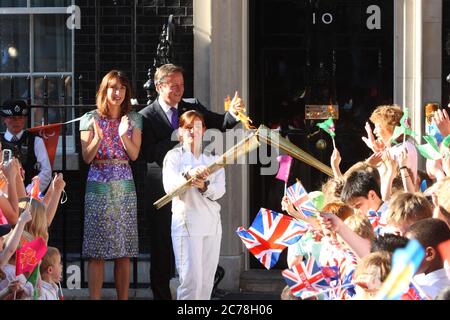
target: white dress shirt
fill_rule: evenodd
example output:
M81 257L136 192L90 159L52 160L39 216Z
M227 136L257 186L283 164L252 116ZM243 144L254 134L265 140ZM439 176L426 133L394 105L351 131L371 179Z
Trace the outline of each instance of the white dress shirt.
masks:
M435 299L438 294L445 288L450 286L450 280L447 275L446 270L443 268L427 274L422 273L414 276L414 280L423 290L431 299Z
M172 107L167 104L161 97L158 97L158 101L163 110L167 117L169 121L170 124L171 122L173 112L171 108L172 108ZM179 109L178 108L178 102L173 108Z
M34 151L37 160L40 164L40 170L38 175L39 177L39 182L40 190L44 191L52 180L52 170L49 159L48 154L44 142L41 137L36 137L34 144ZM6 130L4 137L7 141L11 141L13 134ZM15 135L19 139L23 136L24 130ZM27 192L30 192L32 184L29 184L26 188Z
M220 210L221 206L216 201L225 194L225 171L223 168L210 175L206 180L210 182L206 191L202 194L197 187L191 187L179 196L173 198L172 203L172 235L187 236L196 236L215 235L221 232ZM188 150L183 146L168 151L163 163L163 183L165 191L169 193L187 180L182 175L191 169L202 165L207 166L215 161L219 157L201 154L198 159Z
M165 103L165 101L159 97L158 96L158 101L160 105L165 113L169 121L170 124L171 122L173 110L171 109L172 107ZM234 107L230 107L229 111L228 111L237 122L239 119L237 115L236 115L234 111ZM174 107L174 108L178 109L178 105L177 103Z
M59 297L58 293L59 289L57 285L54 283L49 283L42 280L40 283L40 285L41 283L39 300L60 300Z

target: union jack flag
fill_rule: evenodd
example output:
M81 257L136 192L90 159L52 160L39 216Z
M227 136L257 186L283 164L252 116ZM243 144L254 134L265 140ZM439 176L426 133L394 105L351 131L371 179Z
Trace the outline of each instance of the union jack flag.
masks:
M373 228L374 232L376 235L380 235L381 230L384 226L384 225L380 223L381 216L381 212L373 210L369 210L367 214L367 217Z
M286 193L288 197L291 202L297 209L302 211L304 215L308 216L313 217L317 216L318 211L315 207L312 202L309 198L307 192L299 180L298 182L288 188L287 189Z
M401 296L401 300L430 300L430 296L429 298L418 285L412 280L410 284L407 292Z
M306 262L306 265L303 261L296 265L291 269L287 269L282 272L283 277L290 288L292 294L298 297L305 291L318 293L329 288L330 281L329 277L336 277L336 271L331 268L326 268L324 274L324 269L319 266L314 257L311 256Z
M267 209L261 208L249 229L247 230L240 226L236 232L247 248L267 269L271 269L277 262L282 251L288 246L297 242L308 229L308 225L304 222L296 220L288 216Z

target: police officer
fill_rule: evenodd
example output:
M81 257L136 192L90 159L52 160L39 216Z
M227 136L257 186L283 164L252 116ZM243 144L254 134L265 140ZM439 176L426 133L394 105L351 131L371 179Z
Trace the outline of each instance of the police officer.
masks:
M2 145L2 149L11 149L14 157L18 158L25 171L25 181L27 192L31 190L31 181L34 176L39 175L40 189L42 192L47 188L51 180L52 170L44 142L40 137L25 130L24 129L27 120L28 110L26 102L22 100L9 100L5 102L0 110L0 114L3 118L4 123L7 129L5 133L0 136Z

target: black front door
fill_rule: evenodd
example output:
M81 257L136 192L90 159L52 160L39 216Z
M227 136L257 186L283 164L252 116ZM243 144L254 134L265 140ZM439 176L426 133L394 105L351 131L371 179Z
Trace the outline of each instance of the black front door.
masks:
M281 133L304 150L328 165L333 146L330 138L315 126L320 120L305 119L305 105L335 105L340 117L335 121L336 131L336 144L342 156L341 171L345 170L354 163L367 157L370 152L360 138L365 132L363 127L376 105L392 103L393 91L393 1L341 0L250 0L250 96L252 108L251 117L256 123L279 129ZM275 175L261 175L261 166L251 166L251 202L250 222L261 207L281 212L280 202L284 192L284 182L275 179ZM291 169L290 183L295 183L296 178L300 179L308 191L319 190L327 176L305 164L295 160ZM263 266L251 256L251 268L258 268ZM284 269L286 260L283 255L276 267Z

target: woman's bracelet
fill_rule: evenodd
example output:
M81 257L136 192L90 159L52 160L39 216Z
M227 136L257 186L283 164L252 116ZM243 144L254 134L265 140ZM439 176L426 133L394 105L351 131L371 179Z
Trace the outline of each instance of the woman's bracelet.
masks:
M408 169L408 167L406 166L402 166L399 168L400 170L404 169Z

